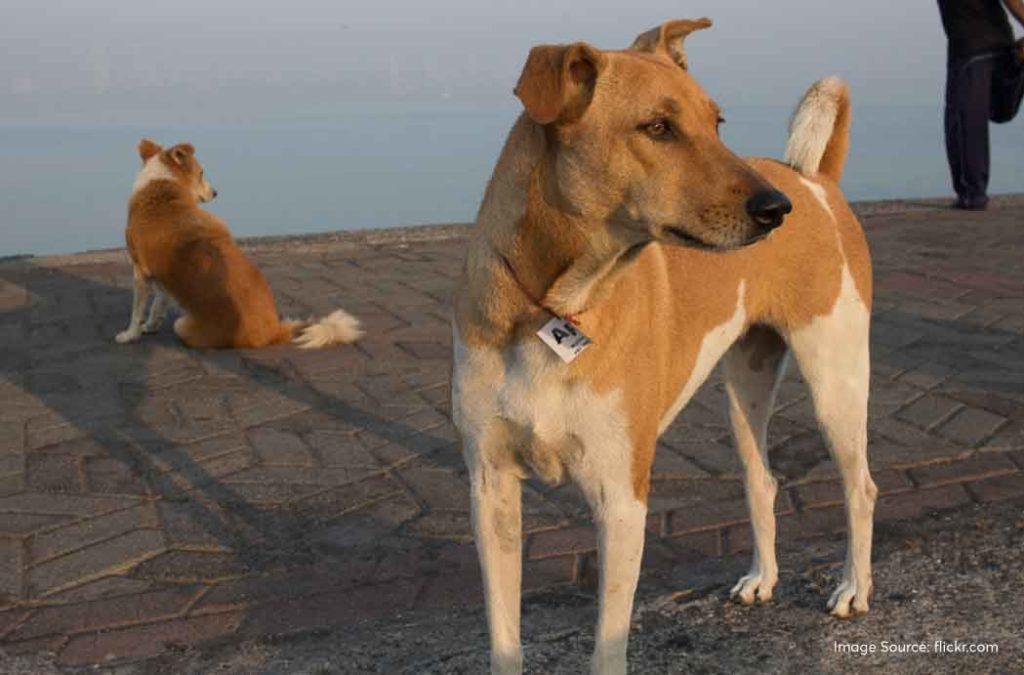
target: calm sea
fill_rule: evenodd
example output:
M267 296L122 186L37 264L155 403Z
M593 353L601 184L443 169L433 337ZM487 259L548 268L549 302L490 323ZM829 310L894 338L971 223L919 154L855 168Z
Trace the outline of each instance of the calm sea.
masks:
M139 163L133 146L145 135L166 143L187 140L193 142L220 197L208 207L226 219L236 236L302 233L472 220L501 143L517 112L512 108L495 112L352 115L318 123L174 128L0 126L0 255L60 253L122 245L126 198ZM937 107L862 107L855 109L852 150L843 186L852 200L946 195L950 192L941 134L941 110ZM723 131L727 144L741 154L778 156L782 151L789 107L731 108ZM1024 192L1024 119L993 130L992 192Z

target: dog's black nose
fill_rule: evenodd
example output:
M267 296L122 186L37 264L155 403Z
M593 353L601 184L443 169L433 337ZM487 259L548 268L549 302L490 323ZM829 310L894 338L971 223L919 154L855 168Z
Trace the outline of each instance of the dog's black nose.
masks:
M753 219L757 223L769 231L779 227L782 223L786 214L792 212L792 205L789 199L783 193L776 190L763 190L755 194L746 201L746 211Z
M214 189L212 191L212 198L216 198L218 194L218 190Z

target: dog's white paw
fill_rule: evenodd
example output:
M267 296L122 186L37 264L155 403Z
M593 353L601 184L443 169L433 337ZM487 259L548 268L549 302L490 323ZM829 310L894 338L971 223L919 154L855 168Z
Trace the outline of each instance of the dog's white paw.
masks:
M752 605L756 602L765 603L771 600L774 588L777 582L777 575L768 575L758 571L753 571L739 580L730 591L730 597L737 599L744 605Z
M857 614L862 614L869 611L868 598L870 594L870 583L865 584L866 588L862 589L856 581L844 578L830 598L827 604L827 608L833 616L840 618L849 618Z
M136 341L141 337L141 332L137 330L128 329L117 334L115 338L116 342L120 344L124 344Z

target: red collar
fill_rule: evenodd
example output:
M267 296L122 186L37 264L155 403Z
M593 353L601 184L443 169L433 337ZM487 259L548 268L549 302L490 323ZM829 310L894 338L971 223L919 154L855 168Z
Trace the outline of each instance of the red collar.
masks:
M567 321L578 326L577 314L560 314L552 309L534 296L525 286L521 281L515 271L508 259L502 253L496 253L504 265L506 270L526 298L537 307L547 312L553 316Z

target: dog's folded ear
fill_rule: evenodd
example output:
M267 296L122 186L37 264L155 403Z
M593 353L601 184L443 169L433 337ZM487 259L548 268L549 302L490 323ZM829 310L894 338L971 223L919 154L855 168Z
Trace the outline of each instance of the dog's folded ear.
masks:
M143 162L145 162L149 159L162 151L162 147L160 145L149 139L142 139L139 143L137 147L138 152Z
M591 100L596 80L605 64L605 57L601 52L583 42L569 45L543 45L532 48L513 93L522 101L528 115L537 123L544 125L559 121L565 122L576 119L583 114Z
M188 143L181 143L170 148L169 153L171 159L180 165L184 165L188 159L194 155L194 147Z
M632 50L654 53L665 53L683 69L687 69L688 65L683 46L684 39L692 32L711 27L712 21L706 17L693 20L675 20L667 22L638 36L631 46Z

